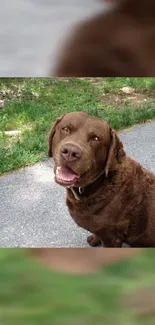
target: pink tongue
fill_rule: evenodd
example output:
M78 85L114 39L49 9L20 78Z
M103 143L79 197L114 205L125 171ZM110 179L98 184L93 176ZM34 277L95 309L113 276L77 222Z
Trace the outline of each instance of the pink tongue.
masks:
M60 179L64 181L73 181L74 179L79 177L79 176L68 168L66 167L57 167L56 173L59 178Z

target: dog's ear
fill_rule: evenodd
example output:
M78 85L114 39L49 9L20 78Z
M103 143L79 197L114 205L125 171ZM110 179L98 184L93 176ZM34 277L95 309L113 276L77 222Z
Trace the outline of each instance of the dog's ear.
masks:
M48 154L49 157L52 157L53 156L52 151L52 142L54 135L56 131L56 128L57 126L66 114L63 114L63 115L57 118L55 122L50 131L49 138Z
M105 173L106 177L107 177L110 170L114 170L117 164L120 163L125 155L125 152L123 148L123 145L118 136L116 132L111 128L110 129L110 138L111 136L110 146L109 150L106 164L105 169Z

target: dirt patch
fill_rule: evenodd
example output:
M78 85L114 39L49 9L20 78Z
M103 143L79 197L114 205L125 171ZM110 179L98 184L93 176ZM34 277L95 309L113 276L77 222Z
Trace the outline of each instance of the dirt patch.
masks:
M101 94L100 98L104 105L109 106L118 107L116 108L121 108L125 106L127 106L131 108L140 107L145 104L151 104L152 102L155 98L155 90L143 89L136 89L130 94L125 93L120 89L118 90L108 92L110 93L105 93Z
M135 108L140 107L145 104L152 103L153 100L155 100L155 91L154 89L144 88L137 88L127 87L112 89L107 90L105 86L105 90L103 84L101 84L100 78L87 78L94 86L95 87L99 89L100 93L99 100L101 100L105 106L111 106L117 108L121 108L125 106L132 108L137 107ZM123 92L123 88L129 88L129 93L126 93L125 90Z
M135 255L141 250L139 249L132 249L128 248L124 249L110 248L86 248L80 249L64 248L60 249L50 248L34 248L29 250L30 255L37 260L53 269L63 272L74 273L79 273L83 274L95 272L98 267L109 265L118 261L126 259Z
M28 100L32 100L38 98L39 95L37 93L30 91L26 93L24 93L22 88L16 88L14 89L6 89L0 90L0 102L2 102L4 108L4 106L5 100L9 101L13 101L22 100L20 101Z
M130 95L128 94L124 94L123 92L119 91L117 92L112 92L102 95L101 98L102 102L107 106L111 106L119 108L126 106L131 107L129 108L139 107L144 104L152 102L152 98L145 96L147 95L141 94L136 92Z

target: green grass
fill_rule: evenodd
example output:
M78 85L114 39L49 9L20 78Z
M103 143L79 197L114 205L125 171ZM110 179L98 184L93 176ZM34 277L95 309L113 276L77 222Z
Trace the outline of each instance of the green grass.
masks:
M104 325L102 324L111 325L115 324L122 325L153 325L155 320L155 313L146 317L141 317L133 313L130 309L125 306L121 307L124 300L124 295L136 293L139 289L143 289L154 286L155 280L155 253L154 249L148 250L129 260L98 270L95 274L82 276L65 274L52 271L28 258L25 253L25 249L0 249L0 260L1 264L0 273L0 323L7 325L39 325L43 324L50 325L82 325L89 324Z
M152 98L147 98L147 101L135 105L131 108L128 99L124 101L120 108L115 102L108 104L102 97L102 92L111 94L124 86L129 85L137 89L142 88L155 89L155 78L97 78L96 84L91 80L71 78L69 79L42 79L2 78L0 81L0 99L5 98L5 105L3 109L0 109L0 174L35 163L41 160L46 159L47 153L48 134L53 122L57 117L66 112L77 111L85 111L92 115L100 117L104 119L113 127L117 130L121 128L130 126L140 122L144 122L155 117L155 100ZM21 133L14 135L6 134L5 131L19 130Z
M104 91L107 92L113 91L114 89L117 90L123 87L144 88L147 88L151 90L155 90L155 79L154 77L146 78L138 78L130 77L132 78L117 77L119 78L113 77L109 77L107 78L100 78L100 85L103 90L104 87Z

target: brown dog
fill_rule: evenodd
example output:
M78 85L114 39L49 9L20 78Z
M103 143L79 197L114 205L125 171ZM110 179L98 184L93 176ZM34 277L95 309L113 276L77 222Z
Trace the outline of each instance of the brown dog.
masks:
M49 156L54 158L55 168L55 181L59 184L67 188L67 204L70 214L77 224L94 234L87 238L90 245L95 246L101 242L106 247L121 247L123 242L133 247L155 247L155 176L129 157L126 154L116 132L105 122L99 118L90 116L83 112L76 112L66 114L57 119L50 133L49 140Z
M114 9L105 13L104 12L97 16L82 22L75 30L75 31L65 46L62 52L54 75L58 77L122 77L155 76L155 0L143 0L139 1L133 0L109 0L109 2L114 2L117 4Z

